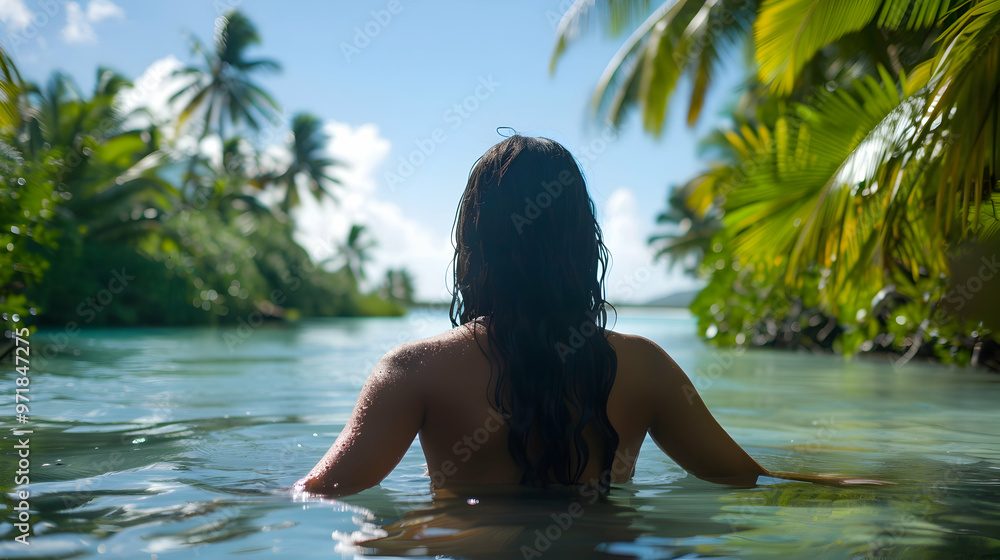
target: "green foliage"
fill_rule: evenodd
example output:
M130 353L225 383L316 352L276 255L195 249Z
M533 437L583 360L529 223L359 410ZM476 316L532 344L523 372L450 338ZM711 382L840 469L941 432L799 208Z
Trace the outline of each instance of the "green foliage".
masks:
M251 74L255 72L280 70L280 64L270 59L248 59L247 49L259 44L261 40L255 26L239 11L231 11L218 19L212 49L207 48L195 39L192 46L194 53L204 59L203 66L189 66L177 71L175 75L190 77L190 81L172 96L171 101L184 101L184 105L176 120L177 128L183 127L193 115L201 114L203 119L201 130L203 139L214 126L220 136L225 138L224 130L227 120L234 126L245 123L255 130L259 128L262 120L272 120L278 108L277 102L265 91L251 80Z
M592 105L595 114L601 115L616 125L620 124L630 106L641 106L645 129L659 136L665 122L668 99L674 92L681 77L686 73L694 84L686 120L693 125L699 116L714 71L719 61L719 54L724 48L739 43L746 34L757 3L753 0L692 1L683 0L676 2L666 2L642 21L606 67L593 94ZM580 26L588 17L601 16L600 10L592 10L593 2L579 1L567 12L557 27L557 41L550 68L554 72L557 61L571 41L578 35ZM638 15L647 11L648 1L630 1L609 2L609 31L618 32L626 23L638 20Z
M388 270L384 280L378 291L379 296L383 299L397 303L404 306L409 306L414 304L414 289L413 280L409 273L406 269L396 269L392 270Z
M702 40L699 54L733 43L745 25L752 27L745 44L756 63L742 97L732 112L733 126L720 129L707 140L718 160L704 173L673 192L660 222L681 226L650 240L674 258L705 254L699 270L710 282L693 304L701 332L723 344L763 344L831 348L847 353L880 349L901 353L904 361L919 355L959 362L973 360L1000 368L1000 332L991 314L972 311L990 307L976 288L994 276L980 271L997 255L1000 147L1000 0L931 0L846 3L830 0L766 0L757 5L740 1L745 19L735 17L735 3ZM723 2L682 0L664 3L633 34L612 61L595 91L598 112L616 123L631 105L640 107L647 130L658 134L678 79L686 71L698 96L704 96L702 81L684 42ZM960 248L980 257L961 268Z
M336 163L324 156L328 140L318 118L303 113L292 119L291 166L277 174L262 173L256 148L244 137L223 137L224 122L257 128L259 117L272 118L277 104L248 78L252 71L278 68L271 60L247 58L245 48L261 41L252 24L236 11L220 19L214 52L196 45L196 52L205 55L206 67L180 71L192 78L175 97L186 100L169 128L180 129L193 114L203 113L205 126L196 132L202 138L215 131L222 141L222 154L183 155L158 128L128 129L129 116L118 111L115 98L131 84L123 76L99 67L94 91L85 96L67 76L55 73L44 88L21 82L13 63L0 51L0 218L7 229L0 233L0 301L9 328L16 313L19 321L65 326L213 324L268 319L291 320L307 316L403 314L399 298L359 293L356 280L374 242L355 231L344 246L350 248L352 266L334 273L319 268L293 239L294 226L287 218L288 194L283 212L266 206L254 195L269 184L284 184L291 193L299 179L317 196L328 194L326 185L339 183L327 170Z
M298 186L296 181L302 181L318 201L324 196L335 199L328 189L328 185L341 183L339 180L329 175L329 169L338 163L325 154L329 138L322 128L322 121L317 117L307 113L299 113L293 117L291 126L292 138L289 148L293 159L283 172L272 177L268 177L264 180L285 190L285 195L281 205L282 210L286 213L299 204Z

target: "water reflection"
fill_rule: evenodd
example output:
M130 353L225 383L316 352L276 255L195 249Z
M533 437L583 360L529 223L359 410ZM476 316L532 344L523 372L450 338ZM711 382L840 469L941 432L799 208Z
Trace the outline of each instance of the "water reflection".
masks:
M298 328L260 329L231 352L225 341L230 329L85 331L35 372L32 380L31 505L34 535L30 548L13 542L11 524L0 524L0 558L229 558L233 557L322 558L433 556L476 558L576 558L1000 558L1000 430L996 408L1000 376L913 362L899 372L884 364L778 352L748 352L731 361L691 337L693 324L666 319L619 320L620 330L640 334L663 344L693 377L722 424L765 466L793 471L857 473L899 482L893 487L840 489L792 482L735 490L690 478L651 444L641 449L635 481L615 488L608 502L583 503L584 513L573 518L566 497L506 495L476 489L431 495L418 442L381 486L340 500L290 500L287 489L320 458L345 424L359 392L355 379L400 338L413 339L448 326L444 313L427 326L411 318L303 323ZM0 453L0 468L12 473L16 456ZM1 489L9 509L14 490L9 477ZM0 376L10 387L16 372L7 368Z
M879 468L884 477L897 480L897 486L873 488L853 487L841 488L771 479L754 488L731 488L713 485L688 477L660 484L629 483L615 488L607 499L591 500L586 496L501 486L455 485L427 494L401 495L381 487L334 501L310 497L300 499L325 502L342 511L354 511L355 531L333 531L340 553L371 557L437 557L479 559L522 558L715 558L824 557L824 551L834 557L878 558L891 557L1000 557L1000 544L994 536L996 521L1000 519L1000 487L995 466L988 462L953 463L905 455Z
M661 496L641 496L636 487L630 484L614 488L609 498L597 498L595 493L584 491L542 491L513 486L452 485L434 491L423 505L397 515L385 510L385 495L374 497L369 492L332 501L300 496L303 500L328 501L336 508L354 508L359 529L351 533L333 532L341 551L376 557L458 557L471 559L534 558L558 559L647 557L656 550L655 557L674 557L695 552L696 544L684 540L695 539L703 545L733 530L730 523L704 517L686 518L683 513L672 517L671 523L650 525L649 512L670 506ZM397 497L397 504L408 502L406 498ZM360 504L370 504L375 509L369 509Z

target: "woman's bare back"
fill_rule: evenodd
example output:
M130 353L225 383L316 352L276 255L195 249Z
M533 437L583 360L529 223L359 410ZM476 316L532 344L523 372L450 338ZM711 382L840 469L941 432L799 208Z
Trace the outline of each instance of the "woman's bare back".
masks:
M426 415L419 435L432 483L439 487L451 482L518 483L521 479L521 472L508 451L508 429L503 417L490 402L490 396L494 394L489 361L471 337L471 326L457 328L424 342L424 351L414 350L424 362L421 367L426 377ZM611 482L622 482L631 478L639 448L648 429L649 405L642 397L640 377L643 372L634 360L635 352L629 350L635 343L630 337L608 331L608 336L618 355L617 377L609 398L608 415L620 438L616 458L609 475ZM590 449L588 465L580 482L597 482L601 474L601 441L591 430L585 430L584 435Z
M517 484L522 476L508 449L506 422L488 400L492 392L489 361L472 336L472 322L430 338L400 345L384 357L366 383L351 419L325 457L297 486L301 490L334 495L351 493L375 485L394 468L417 434L420 439L432 484L437 487L453 483ZM608 402L608 415L620 439L611 473L601 473L598 437L585 431L591 458L579 483L597 483L602 475L613 483L631 479L641 444L648 432L657 445L689 472L708 481L752 486L760 475L769 474L738 446L712 417L684 373L659 346L645 338L606 331L618 358L617 374Z
M490 148L474 165L456 213L451 322L462 325L435 337L401 345L385 355L366 382L350 420L326 455L295 487L308 491L337 495L355 492L379 483L393 469L419 434L433 484L465 483L571 482L603 486L630 479L645 434L683 468L704 480L750 486L766 473L716 422L681 369L658 345L644 338L605 331L605 278L611 263L582 172L572 154L556 141L514 134ZM517 407L550 405L543 418L521 409L510 421L514 425L537 422L513 441L516 463L509 450L506 423L491 404L496 379L503 379L503 390L517 390ZM573 379L525 378L542 359L554 365L575 349L586 353L565 361ZM580 425L589 456L579 480L568 480L582 447L575 434ZM483 348L495 350L506 359L493 377ZM522 215L523 202L545 195L549 202ZM486 321L499 330L493 344L486 341ZM544 347L566 329L566 344ZM608 388L608 367L617 361L615 382ZM601 472L613 450L617 453L609 472ZM525 464L549 471L521 473ZM619 440L616 450L605 449L613 443L612 427ZM477 343L472 328L483 330Z

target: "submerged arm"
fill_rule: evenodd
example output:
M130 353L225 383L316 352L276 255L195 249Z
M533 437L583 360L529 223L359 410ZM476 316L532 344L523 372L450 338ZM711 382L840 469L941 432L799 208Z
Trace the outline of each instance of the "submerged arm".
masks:
M752 458L728 435L711 414L683 370L655 343L646 340L643 355L646 369L652 377L650 381L653 417L650 423L649 434L660 448L683 468L697 477L710 482L740 486L753 486L761 476L840 486L847 485L869 485L892 484L877 480L829 475L808 475L784 472L771 472L761 466Z
M309 473L295 484L295 488L308 492L336 496L352 494L378 484L399 462L421 427L424 415L424 400L415 379L415 365L404 350L397 348L385 355L365 383L351 417L328 452Z

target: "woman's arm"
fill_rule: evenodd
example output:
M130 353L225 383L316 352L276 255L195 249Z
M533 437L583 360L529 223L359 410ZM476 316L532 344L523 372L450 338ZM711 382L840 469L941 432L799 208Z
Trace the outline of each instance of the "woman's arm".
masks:
M352 494L378 484L399 462L420 429L424 418L424 402L417 378L418 360L414 360L404 345L389 352L382 358L365 383L351 417L333 445L316 466L303 478L294 484L296 489L308 492L336 496Z
M761 466L742 449L725 431L710 413L689 379L678 365L657 344L642 338L642 353L645 369L650 374L652 417L648 432L656 444L680 466L697 477L710 482L740 486L754 486L759 476L764 476L832 485L868 485L891 484L876 480L828 475L808 475L780 472L771 472Z

